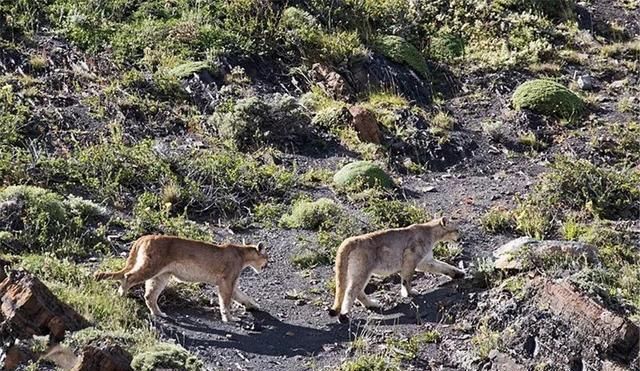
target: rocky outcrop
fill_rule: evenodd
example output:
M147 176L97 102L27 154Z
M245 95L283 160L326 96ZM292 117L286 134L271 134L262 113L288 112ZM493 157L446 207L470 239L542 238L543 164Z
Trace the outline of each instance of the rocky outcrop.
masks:
M543 308L569 322L577 333L589 339L601 349L606 357L612 360L627 363L638 356L639 329L634 323L623 317L608 310L586 296L580 293L567 281L554 282L546 279L539 279L536 285L538 287L534 300L539 308Z
M24 271L10 271L7 276L0 284L0 338L30 338L34 335L49 335L52 342L57 342L63 339L66 331L74 331L90 326L89 322L69 306L59 301L57 297L40 281L32 275Z

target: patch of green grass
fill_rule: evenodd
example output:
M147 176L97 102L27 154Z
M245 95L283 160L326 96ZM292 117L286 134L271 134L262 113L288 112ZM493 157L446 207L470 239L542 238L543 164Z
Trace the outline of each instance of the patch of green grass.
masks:
M445 130L453 130L455 122L453 118L447 113L442 111L438 111L432 118L431 123L432 127L434 127Z
M433 252L435 258L451 263L463 253L463 249L460 245L455 243L439 241L434 247Z
M629 122L623 124L619 123L610 125L604 135L600 134L594 135L591 141L592 146L600 153L621 162L626 163L633 164L640 160L640 123L636 122Z
M181 204L188 205L192 213L212 212L229 217L241 215L245 212L245 208L266 201L272 202L282 200L298 181L295 173L280 166L261 161L260 152L253 155L247 155L232 149L223 150L195 150L176 160L176 171L184 177L180 183L183 190Z
M87 268L65 259L59 259L49 255L22 255L11 258L18 261L18 266L25 269L43 281L60 300L68 304L90 321L95 323L99 330L126 334L133 337L129 342L143 348L157 341L157 337L149 328L145 319L148 311L141 302L127 297L123 298L118 295L114 282L105 281L95 281ZM107 259L100 265L99 270L121 267L124 263L122 259Z
M367 104L375 108L388 108L397 109L408 108L410 105L406 98L402 96L395 93L382 91L377 91L369 93Z
M286 204L265 202L266 203L260 203L254 206L253 211L253 216L255 220L263 224L264 226L273 227L277 226L279 221L283 216L286 212L287 208Z
M209 231L192 221L188 220L185 215L172 215L171 210L171 204L161 202L160 196L146 192L141 194L133 208L133 218L129 225L129 237L134 238L141 235L159 233L198 240L211 241L212 237Z

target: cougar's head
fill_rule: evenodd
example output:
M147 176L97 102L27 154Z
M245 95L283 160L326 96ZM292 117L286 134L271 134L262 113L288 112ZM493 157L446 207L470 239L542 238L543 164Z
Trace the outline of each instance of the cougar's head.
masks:
M259 274L268 264L268 257L265 250L266 250L265 244L263 242L259 242L257 245L253 245L250 253L248 258L250 266Z
M457 222L453 221L446 217L442 217L439 221L439 226L441 229L441 240L450 241L455 241L458 239L459 235L458 225Z

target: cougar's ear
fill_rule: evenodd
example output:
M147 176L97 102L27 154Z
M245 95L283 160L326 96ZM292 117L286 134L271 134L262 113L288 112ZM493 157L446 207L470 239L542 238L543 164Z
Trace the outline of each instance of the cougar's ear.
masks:
M263 253L264 252L266 248L265 244L261 241L256 245L256 247L259 253Z
M449 221L447 217L442 217L440 220L440 225L443 227L447 227L447 225Z

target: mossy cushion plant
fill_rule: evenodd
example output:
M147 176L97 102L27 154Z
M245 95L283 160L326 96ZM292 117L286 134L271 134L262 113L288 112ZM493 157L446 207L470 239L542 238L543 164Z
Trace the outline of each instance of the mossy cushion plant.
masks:
M333 182L338 188L350 190L358 190L358 189L375 187L392 188L394 187L394 183L390 176L380 167L368 161L356 161L345 166L334 175Z
M376 48L385 56L398 63L402 63L407 65L424 77L428 77L428 68L424 57L417 48L400 36L391 35L387 35L378 38L375 42Z
M572 119L582 114L585 109L585 105L582 99L574 93L562 85L553 81L544 79L538 79L525 82L518 87L513 94L512 99L513 106L517 109L527 108L533 111L544 115L555 116L564 119Z
M135 370L142 371L151 371L161 369L176 369L188 371L199 371L204 369L203 363L195 356L190 353L180 346L167 343L162 343L145 352L141 353L134 357L131 365Z

